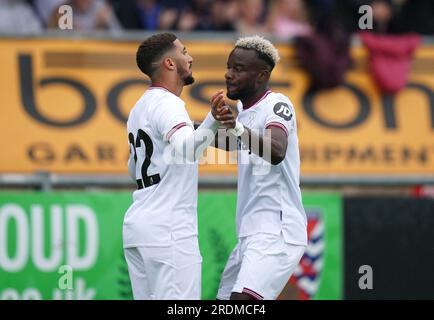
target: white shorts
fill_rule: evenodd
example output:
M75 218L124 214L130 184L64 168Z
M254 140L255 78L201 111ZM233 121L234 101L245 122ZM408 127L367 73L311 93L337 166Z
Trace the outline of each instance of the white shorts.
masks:
M304 252L306 247L301 245L293 245L284 242L283 235L278 235L262 233L240 238L238 243L230 255L222 276L217 298L221 300L229 300L232 292L245 293L258 300L275 300L281 292L292 274L295 270Z
M201 296L201 270L202 258L200 254L197 236L184 239L181 239L173 242L171 246L167 247L140 247L124 248L124 252L128 267L132 287L133 295L135 300L200 300Z

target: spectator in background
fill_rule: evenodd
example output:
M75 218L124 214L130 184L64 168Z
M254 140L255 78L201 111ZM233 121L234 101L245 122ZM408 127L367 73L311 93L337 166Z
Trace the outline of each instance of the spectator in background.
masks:
M210 19L210 12L211 0L164 0L160 1L150 0L114 0L113 6L117 16L125 29L146 30L170 30L191 31L197 29L202 29L198 26L205 25Z
M130 30L147 30L170 29L176 29L176 24L180 10L187 5L188 0L166 0L162 1L148 0L116 0L112 2L114 10L123 27Z
M312 0L310 3L310 16L312 20L312 32L310 35L297 37L294 44L295 48L295 55L302 67L304 67L310 77L311 82L309 90L314 91L333 88L338 86L343 83L346 71L351 67L352 61L350 56L351 36L343 27L340 22L335 16L335 1L331 0L324 1L318 0Z
M236 0L215 0L210 3L209 19L202 19L198 24L194 30L207 31L235 31L235 22L238 17L238 8Z
M337 1L334 6L335 14L335 19L339 19L338 20L346 31L350 33L355 32L359 30L359 25L358 23L361 16L359 12L360 6L368 4L366 0L347 0L343 1ZM317 4L321 2L321 0L310 0L310 4L317 8Z
M187 8L190 1L188 0L166 0L164 1L159 1L163 7L161 11L160 19L159 24L159 28L162 30L183 30L179 24L181 20L181 13L183 13L185 8ZM190 30L187 26L185 30Z
M235 21L237 18L237 0L217 0L213 1L207 0L192 0L191 3L180 10L179 18L174 29L182 31L235 31Z
M412 33L410 28L406 29L399 21L406 10L403 7L406 1L400 0L376 0L372 2L373 14L374 32L366 31L359 33L359 37L369 53L369 68L375 82L384 96L388 98L406 87L411 69L411 63L415 52L421 42L420 34Z
M241 0L237 2L239 6L238 10L239 14L236 24L236 29L238 33L246 35L247 34L254 34L263 33L266 31L264 25L263 25L265 13L265 5L263 0Z
M57 11L59 7L65 3L65 0L34 0L33 3L35 10L45 28L48 24L50 19L53 12Z
M416 32L422 34L430 35L434 34L434 1L430 0L420 0L416 1L402 0L347 0L343 1L336 1L337 16L334 17L335 21L343 22L346 30L350 32L356 32L361 31L358 24L359 19L361 15L358 11L359 7L363 5L370 5L373 10L374 31L378 33L391 33L396 34L412 32ZM317 4L323 2L322 0L309 0L308 2Z
M162 9L161 5L155 0L141 0L136 2L136 9L140 20L143 27L147 30L154 30L159 29L159 22L160 16Z
M391 23L391 31L394 33L403 33L414 32L426 35L434 35L434 1L430 0L420 0L416 1L402 0L394 0L392 3L395 16Z
M385 33L389 32L390 23L393 17L393 10L391 5L389 1L383 0L377 0L373 1L371 5L373 14L373 21L374 31L381 33Z
M310 34L312 30L308 20L308 16L307 9L302 0L276 0L271 5L270 12L267 19L267 28L269 32L282 39L287 40L299 36L305 36Z
M5 32L36 32L41 30L42 28L41 22L39 20L32 7L26 1L18 0L0 0L0 31Z
M103 0L70 0L63 4L71 6L73 10L73 29L76 31L103 30L109 30L113 31L122 29L110 6ZM59 16L57 9L52 14L48 26L50 28L57 28Z
M181 9L180 12L179 18L177 22L176 29L182 31L191 31L197 29L202 29L199 26L205 25L210 19L210 11L211 1L207 0L190 0L188 4Z
M208 13L204 16L197 15L194 10L190 7L188 6L181 10L179 14L179 18L176 25L176 29L182 31L191 31L196 28L196 27L199 23L199 21L205 17L208 18Z

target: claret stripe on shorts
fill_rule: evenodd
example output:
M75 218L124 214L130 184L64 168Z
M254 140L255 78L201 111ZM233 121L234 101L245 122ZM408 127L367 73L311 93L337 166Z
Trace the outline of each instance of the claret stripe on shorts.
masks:
M244 293L248 295L257 300L262 300L264 299L263 296L262 296L254 291L250 289L244 287L242 293Z

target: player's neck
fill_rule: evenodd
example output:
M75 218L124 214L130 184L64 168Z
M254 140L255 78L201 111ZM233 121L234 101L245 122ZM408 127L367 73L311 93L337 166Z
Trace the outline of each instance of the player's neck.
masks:
M255 94L252 95L243 99L241 99L241 101L243 105L243 109L247 109L251 107L257 103L257 102L270 90L266 87L260 90L256 91Z
M161 87L174 94L179 97L182 93L183 85L184 84L180 83L179 79L166 79L162 78L160 79L153 79L151 85L153 87Z

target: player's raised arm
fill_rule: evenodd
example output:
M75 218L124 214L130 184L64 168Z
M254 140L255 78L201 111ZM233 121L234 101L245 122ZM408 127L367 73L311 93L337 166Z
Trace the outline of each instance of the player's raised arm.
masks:
M189 126L184 126L176 130L169 138L169 143L174 147L175 151L185 159L189 161L196 161L213 140L219 126L219 123L210 112L197 129L195 130Z
M274 165L279 164L285 157L288 142L287 138L288 136L285 130L280 126L270 124L266 129L264 134L257 131L253 131L246 127L236 120L232 111L225 103L223 95L223 91L219 91L211 98L212 112L216 119L219 120L221 125L228 129L227 133L219 130L215 138L215 147L228 151L233 150L237 148L236 140L234 137L240 137L242 142L252 152Z

